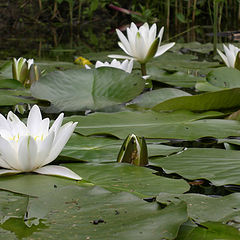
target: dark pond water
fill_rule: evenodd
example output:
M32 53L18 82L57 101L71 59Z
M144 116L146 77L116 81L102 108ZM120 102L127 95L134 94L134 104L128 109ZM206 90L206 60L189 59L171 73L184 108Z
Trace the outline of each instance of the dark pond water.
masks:
M26 25L22 24L3 29L0 39L0 59L6 59L23 56L28 58L43 59L48 59L66 61L72 61L75 56L84 56L84 54L91 52L110 51L118 48L117 43L118 39L114 28L110 27L110 25L99 21L95 22L94 21L89 23L83 24L80 26L76 26L71 30L68 25L64 26L56 27L44 25ZM166 31L163 38L164 41L187 42L197 41L202 43L211 42L213 41L212 32L212 26L197 26L191 30L182 29L179 33L173 31L169 33ZM220 35L218 41L228 41L232 39L232 34L224 34L224 40ZM118 26L122 28L126 26Z

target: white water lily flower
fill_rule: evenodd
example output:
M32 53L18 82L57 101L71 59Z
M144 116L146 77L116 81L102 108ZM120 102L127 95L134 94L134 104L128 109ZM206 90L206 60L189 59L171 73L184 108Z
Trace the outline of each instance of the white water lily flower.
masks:
M217 48L218 53L221 57L227 66L228 67L235 68L235 64L237 55L240 50L239 48L234 46L235 45L229 44L228 48L227 46L223 44L223 46L225 54L224 54L219 50Z
M111 63L107 62L104 62L104 63L100 61L97 61L95 65L95 68L104 67L108 67L117 68L125 71L129 73L133 72L132 71L133 65L133 60L124 60L121 64L121 62L115 59L113 59ZM87 65L85 65L85 68L89 69L91 68Z
M9 174L16 174L22 172L34 172L47 175L53 175L65 177L77 180L81 180L81 177L69 169L61 166L50 165L44 166L55 160L60 153L75 129L77 123L69 122L62 126L61 126L63 119L63 113L61 113L53 124L49 130L49 125L50 121L49 118L42 119L40 108L35 104L30 110L26 126L11 110L8 114L7 118L0 114L0 167L5 168L0 170L0 175Z
M150 29L148 23L144 23L138 30L137 26L133 23L131 23L130 28L127 28L127 39L124 35L119 29L115 29L120 40L118 43L119 47L129 56L119 55L108 55L112 58L127 59L132 59L137 61L141 63L145 63L153 57L157 57L161 55L169 49L174 46L174 42L160 46L163 34L164 28L163 26L156 37L157 32L157 28L156 24L153 24Z

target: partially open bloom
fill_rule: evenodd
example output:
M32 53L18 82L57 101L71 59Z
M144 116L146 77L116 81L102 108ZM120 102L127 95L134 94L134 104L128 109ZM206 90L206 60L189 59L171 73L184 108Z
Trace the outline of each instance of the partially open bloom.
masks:
M24 58L20 57L19 59L13 58L12 69L12 74L13 78L19 81L25 85L31 85L31 84L39 79L40 75L39 71L37 67L34 63L34 60L32 59L27 60Z
M107 62L104 62L104 63L100 61L97 61L95 65L95 68L104 67L108 67L117 68L125 71L129 73L133 72L132 71L133 65L133 60L125 60L121 63L122 62L115 60L117 59L113 59L111 63ZM84 66L88 69L89 69L91 68L87 65Z
M60 153L75 129L77 123L69 122L62 126L61 126L63 119L63 113L61 113L53 124L49 130L49 125L50 121L49 118L42 119L40 108L35 104L30 111L26 126L11 110L8 114L7 118L0 114L0 167L5 168L0 170L0 175L9 174L16 174L22 172L34 172L47 175L52 175L61 176L77 180L81 180L82 178L67 168L56 165L51 165L45 166L57 158Z
M239 48L234 46L235 45L229 44L228 48L227 46L223 44L223 46L225 54L224 54L219 50L217 49L218 52L221 57L227 66L228 67L234 68L237 66L235 66L237 55L240 50Z
M157 57L161 55L173 46L175 43L171 43L160 46L163 34L164 28L163 26L156 37L157 32L157 28L156 24L153 24L150 29L148 23L143 24L138 30L137 26L133 23L131 23L130 28L127 28L127 39L124 35L119 29L115 29L120 40L118 43L119 47L129 56L119 55L108 55L112 58L127 59L133 59L141 63L145 63L153 57Z

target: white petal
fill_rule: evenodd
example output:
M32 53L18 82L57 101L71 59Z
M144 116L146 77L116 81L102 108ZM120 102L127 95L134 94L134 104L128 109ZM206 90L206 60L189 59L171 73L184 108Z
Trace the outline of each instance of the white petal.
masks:
M53 132L52 131L56 133L58 132L61 126L63 119L64 115L62 112L55 121L51 127L49 131L49 132Z
M117 34L121 42L126 50L126 51L130 53L130 47L129 42L122 32L118 29L116 29Z
M157 28L156 24L153 24L149 31L149 36L147 45L148 44L150 47L151 45L156 38L156 34ZM160 40L159 42L161 42Z
M95 68L106 66L107 65L101 62L102 61L97 61L95 65Z
M12 169L8 163L3 159L0 158L0 167L3 168Z
M132 55L131 52L128 51L122 43L123 42L118 42L119 47L127 54L130 55Z
M159 43L161 43L163 35L164 29L164 27L162 27L159 32L158 36L160 40Z
M33 137L29 136L21 136L19 140L18 159L20 165L20 169L19 170L23 171L28 172L33 170L35 165L36 165L37 150L37 146L36 142Z
M8 175L13 175L19 173L20 173L20 171L7 169L0 169L0 174L1 176Z
M2 161L3 159L8 166L9 164L9 168L14 169L20 170L20 166L17 159L17 154L16 150L12 148L11 144L6 140L4 138L0 137L0 154Z
M169 49L175 45L175 42L167 44L166 44L159 47L154 57L157 57L161 55L167 51Z
M36 159L36 163L34 167L37 168L42 167L45 160L46 160L50 153L52 146L53 148L53 143L55 135L55 132L51 132L43 141L39 141L38 146L38 151Z
M78 175L69 169L62 166L54 165L49 165L35 170L33 171L40 174L49 175L60 176L76 180L81 180L82 178Z
M109 55L107 56L111 58L124 59L129 59L129 60L133 59L134 61L135 58L127 56L121 55Z
M77 122L75 123L69 122L67 123L61 127L57 135L54 139L53 145L52 147L49 155L48 158L46 158L42 164L43 165L45 165L51 162L56 159L71 136L77 124Z
M86 69L91 69L91 67L88 67L90 66L86 64L84 65Z
M0 115L0 129L4 129L8 131L10 131L10 128L7 120L1 113Z
M136 54L136 48L135 43L136 35L138 31L137 27L135 32L135 29L133 32L131 29L127 28L127 33L129 41L130 49L130 54L128 55L135 56Z
M41 134L44 136L48 135L50 121L49 118L46 118L42 120L41 123L41 128L40 126L41 132L38 133ZM39 137L41 137L40 135Z
M227 66L228 67L230 67L230 65L229 65L227 57L219 50L217 48L217 51L220 56Z
M40 133L41 131L40 127L41 129L42 116L39 107L36 105L34 105L31 109L28 116L27 122L27 126L32 136L34 136L39 135L39 131Z
M226 56L228 60L228 61L230 67L234 68L236 57L234 54L234 52L229 49L223 44L223 46Z
M142 60L143 62L145 58L148 51L148 49L141 34L139 32L136 36L135 45L136 43L136 54L135 56L137 60L141 62Z
M11 132L13 136L22 135L26 135L28 134L28 130L24 123L12 112L11 111L8 113L7 120L9 124L9 126L11 130Z

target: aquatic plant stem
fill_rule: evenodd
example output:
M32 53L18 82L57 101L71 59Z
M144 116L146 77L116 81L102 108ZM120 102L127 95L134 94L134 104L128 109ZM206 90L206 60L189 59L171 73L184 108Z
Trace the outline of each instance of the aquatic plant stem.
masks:
M146 76L147 75L146 72L146 63L141 63L141 70L142 76Z

